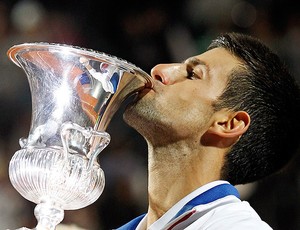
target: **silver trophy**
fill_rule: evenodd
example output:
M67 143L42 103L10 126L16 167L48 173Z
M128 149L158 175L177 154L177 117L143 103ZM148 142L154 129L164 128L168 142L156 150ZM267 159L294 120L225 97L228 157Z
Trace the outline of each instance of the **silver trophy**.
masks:
M138 91L148 87L152 87L151 77L141 69L126 61L111 55L69 45L41 43L28 43L14 46L8 50L8 56L15 64L23 69L27 76L31 92L32 104L32 114L30 131L27 138L21 138L19 142L21 147L12 157L9 167L9 175L12 185L24 198L37 204L34 211L38 223L34 229L41 230L52 230L64 219L64 210L73 210L85 207L96 201L104 190L105 178L98 159L98 154L110 143L110 135L105 131L114 114L119 108L123 101ZM19 229L29 229L23 227Z

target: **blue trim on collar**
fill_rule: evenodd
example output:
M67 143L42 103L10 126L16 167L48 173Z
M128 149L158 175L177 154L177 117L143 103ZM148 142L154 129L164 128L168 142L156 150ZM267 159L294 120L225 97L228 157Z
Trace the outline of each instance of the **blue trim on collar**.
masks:
M116 229L117 230L135 230L138 225L142 219L143 219L146 214L143 214L139 216L132 220L126 224Z
M214 201L230 195L233 195L240 199L240 196L238 191L233 185L229 184L220 184L208 190L197 196L186 204L183 207L175 216L173 219L174 219L187 211L192 209L194 207L203 204L207 204Z
M196 206L203 204L207 204L214 201L230 195L234 195L238 198L240 198L238 191L233 185L229 184L220 184L206 191L194 198L184 205L182 209L177 213L173 219L190 210ZM121 227L116 229L117 230L135 230L138 225L142 219L143 219L146 214L137 217Z

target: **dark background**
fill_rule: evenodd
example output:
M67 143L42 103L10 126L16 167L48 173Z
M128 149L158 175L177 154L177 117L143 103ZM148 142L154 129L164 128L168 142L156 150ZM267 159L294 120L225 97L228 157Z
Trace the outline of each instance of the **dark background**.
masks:
M44 1L22 0L23 1L0 0L0 229L12 229L23 226L34 227L36 223L33 214L33 209L35 205L23 199L10 184L7 171L8 163L14 152L19 149L18 138L28 136L31 113L31 97L25 73L9 61L5 53L11 46L19 43L40 41L70 44L84 47L115 55L135 64L147 72L157 63L180 62L188 57L203 52L212 38L222 32L234 31L247 33L259 38L276 51L287 64L300 82L300 65L298 64L300 55L300 10L296 1L288 0L195 0L139 1L129 0L121 2L111 1L94 1L90 0L78 1L65 0L57 1L50 0ZM86 208L74 211L66 211L63 224L74 224L85 229L110 229L119 226L134 217L147 211L147 149L144 141L136 132L125 125L122 119L123 106L114 117L108 130L112 138L110 145L100 154L99 160L106 174L106 188L98 201ZM289 167L279 174L260 182L239 188L244 198L248 200L264 220L277 230L287 230L300 229L299 200L300 187L299 156Z

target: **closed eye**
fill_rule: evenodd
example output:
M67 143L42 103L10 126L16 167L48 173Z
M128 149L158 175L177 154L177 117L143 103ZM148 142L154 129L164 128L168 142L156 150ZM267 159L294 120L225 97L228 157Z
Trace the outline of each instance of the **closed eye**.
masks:
M202 78L201 76L202 74L198 74L199 70L198 72L191 66L187 65L187 79L194 80L200 79ZM202 71L200 72L202 73Z
M206 63L201 60L194 57L192 57L183 62L186 64L187 78L193 80L202 79L208 74L209 70L209 69Z
M192 71L188 73L187 79L194 80L198 78L196 75L193 71Z

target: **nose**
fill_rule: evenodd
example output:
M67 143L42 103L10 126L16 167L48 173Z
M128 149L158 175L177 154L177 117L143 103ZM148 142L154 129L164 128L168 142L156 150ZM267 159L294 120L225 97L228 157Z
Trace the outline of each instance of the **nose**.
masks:
M187 72L184 67L180 64L176 63L178 64L159 64L152 68L151 72L151 76L155 79L162 82L163 84L168 85L169 85L173 84L181 79L182 79L186 78Z

